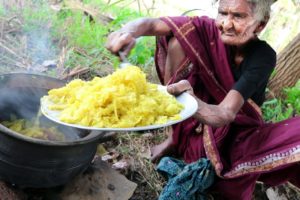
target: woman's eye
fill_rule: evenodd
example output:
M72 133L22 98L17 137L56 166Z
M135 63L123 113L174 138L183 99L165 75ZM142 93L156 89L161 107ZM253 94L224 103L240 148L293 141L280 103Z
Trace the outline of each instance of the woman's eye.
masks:
M239 19L244 18L244 16L240 14L234 14L234 17Z
M218 12L220 16L221 15L224 16L228 13L220 11Z

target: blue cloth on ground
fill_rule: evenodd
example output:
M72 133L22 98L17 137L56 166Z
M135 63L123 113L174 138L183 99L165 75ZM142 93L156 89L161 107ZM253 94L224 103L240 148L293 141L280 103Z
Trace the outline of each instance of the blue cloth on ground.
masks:
M208 159L202 158L195 162L188 164L184 163L184 161L169 157L162 158L157 167L157 171L168 178L167 184L160 195L159 200L204 200L208 198L204 193L206 189L212 185L215 177L215 172L211 163Z

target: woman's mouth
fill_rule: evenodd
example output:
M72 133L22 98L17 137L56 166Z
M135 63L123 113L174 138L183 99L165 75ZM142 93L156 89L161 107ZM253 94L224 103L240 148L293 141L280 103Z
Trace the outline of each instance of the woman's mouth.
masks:
M223 32L223 35L225 36L232 37L236 35L233 33L227 33Z

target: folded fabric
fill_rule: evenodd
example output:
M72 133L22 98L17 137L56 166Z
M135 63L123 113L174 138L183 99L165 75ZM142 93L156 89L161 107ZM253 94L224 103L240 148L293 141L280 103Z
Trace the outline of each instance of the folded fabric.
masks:
M157 171L167 178L168 181L161 194L158 200L204 200L208 198L205 194L205 190L212 185L214 180L215 174L213 167L211 163L208 159L202 158L195 162L188 164L184 163L184 161L169 157L162 158L157 167Z

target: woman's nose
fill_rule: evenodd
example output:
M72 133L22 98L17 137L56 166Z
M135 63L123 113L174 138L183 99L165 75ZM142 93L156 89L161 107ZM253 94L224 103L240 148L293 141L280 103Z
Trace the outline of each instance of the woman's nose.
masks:
M228 16L224 18L222 22L223 28L225 30L229 30L233 28L233 19L229 16Z

